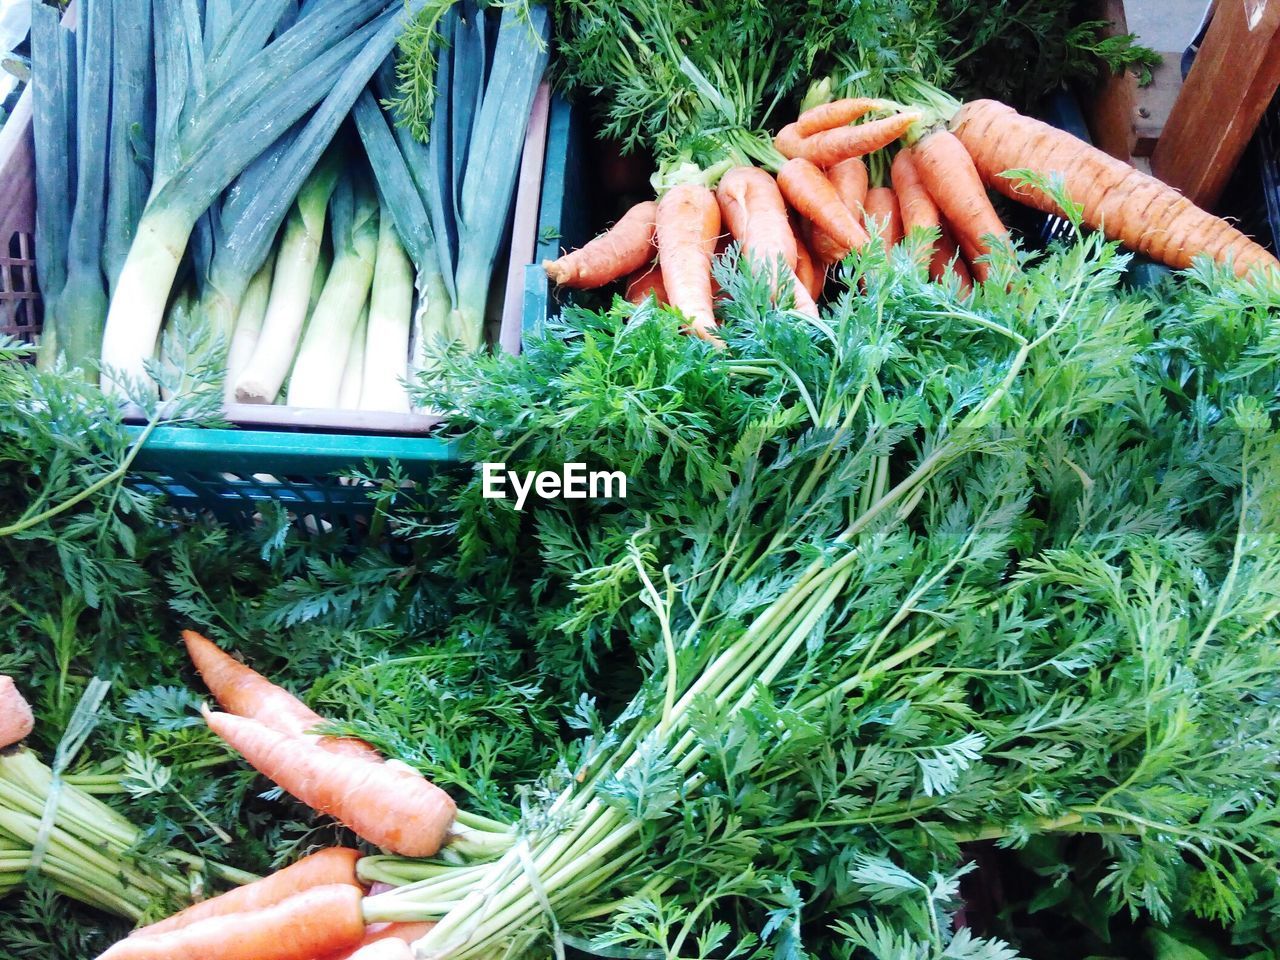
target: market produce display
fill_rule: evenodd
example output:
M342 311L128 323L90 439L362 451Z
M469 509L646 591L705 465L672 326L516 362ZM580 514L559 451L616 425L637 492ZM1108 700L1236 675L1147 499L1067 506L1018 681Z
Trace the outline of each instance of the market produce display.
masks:
M1105 41L1071 3L1028 0L1007 23L998 4L873 0L861 3L625 0L484 6L467 2L87 0L70 30L55 7L32 7L38 238L47 327L38 348L0 342L0 629L14 641L0 649L0 958L19 960L431 960L563 957L831 960L1267 960L1280 940L1280 428L1280 266L1269 251L1162 185L1031 117L1034 97L1068 80L1147 59L1128 39ZM376 461L343 477L373 508L368 523L303 522L285 503L259 502L241 525L174 508L132 468L155 430L217 427L226 401L440 413L463 461L428 478ZM653 160L652 191L611 198L613 224L529 275L574 292L510 354L485 350L485 329L533 95L546 69L603 132ZM626 485L564 499L533 483L573 465L608 471ZM1020 230L1019 205L1062 217L1070 229L1045 246ZM536 491L510 500L489 490L492 465ZM1139 253L1178 270L1135 284ZM1008 63L981 69L993 42Z

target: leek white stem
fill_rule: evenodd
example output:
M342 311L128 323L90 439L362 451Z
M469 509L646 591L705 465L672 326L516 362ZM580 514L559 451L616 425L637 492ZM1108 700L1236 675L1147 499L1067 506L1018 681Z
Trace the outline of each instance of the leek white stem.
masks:
M355 328L347 353L347 359L340 386L337 407L346 410L358 409L362 391L366 345L370 309L367 301Z
M371 287L378 240L378 206L372 191L362 187L354 200L346 199L348 212L341 217L340 195L335 197L334 264L302 341L290 380L287 397L288 405L331 409L337 406L349 345Z
M274 267L274 256L269 256L264 264L253 277L243 299L228 351L227 374L225 385L225 395L228 400L234 399L236 381L252 357L260 337L271 292Z
M288 218L275 264L270 294L260 334L249 361L233 380L235 398L242 403L272 403L276 398L293 362L308 314L308 306L323 242L326 209L336 183L337 169L335 164L322 164L304 186Z
M362 392L359 405L361 409L409 413L409 402L404 382L408 374L408 358L413 309L414 285L413 268L397 237L395 224L390 216L383 215L380 222L378 250L372 290L364 355Z
M123 396L127 386L150 383L144 363L153 356L166 306L194 221L185 211L151 206L144 215L117 283L116 293L107 314L106 329L102 343L102 387ZM140 348L139 344L151 344L149 348Z

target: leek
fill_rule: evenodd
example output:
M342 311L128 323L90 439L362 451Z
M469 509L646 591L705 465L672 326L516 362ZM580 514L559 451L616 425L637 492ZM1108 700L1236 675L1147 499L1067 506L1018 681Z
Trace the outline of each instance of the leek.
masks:
M365 303L354 329L351 342L348 347L346 362L340 383L337 406L341 409L359 409L364 375L364 368L367 346L367 332L370 313L369 302Z
M65 285L58 299L56 348L70 366L84 370L97 355L107 311L106 285L101 265L106 211L106 159L108 151L113 26L111 0L88 0L80 7L76 39L78 90L76 111L77 127L77 179L76 200L71 223Z
M151 0L116 0L114 7L109 151L107 161L108 191L102 266L109 288L113 291L149 193L154 114L152 76Z
M234 380L234 393L237 400L246 403L273 403L289 373L308 315L308 300L315 280L325 232L326 211L338 177L339 157L331 153L316 169L300 192L287 221L276 260L270 294L261 332L249 361Z
M39 200L36 210L36 260L45 313L44 328L39 357L41 366L49 366L55 360L58 302L65 284L72 209L75 197L75 179L72 173L75 163L74 104L76 86L75 37L60 25L60 14L57 9L33 0L31 29L33 120L36 187Z
M227 374L224 387L227 400L234 399L234 388L239 376L253 355L261 333L272 287L274 257L269 257L252 279L244 296L228 349Z
M407 7L398 0L371 20L367 18L384 4L354 0L310 6L293 27L266 45L213 91L205 88L205 64L189 42L185 44L187 59L186 84L179 82L183 71L175 66L161 90L176 97L164 110L166 123L157 123L157 167L154 188L119 279L102 344L103 385L117 391L146 380L146 362L153 351L168 296L195 223L239 173L274 143L336 86L349 63L372 61L369 72L391 51L405 16L417 11L427 0L411 0ZM189 20L180 0L156 0L157 24ZM166 41L157 45L157 53L180 54L168 29L159 31Z
M290 406L333 408L337 406L342 378L355 324L370 292L379 236L379 212L375 194L363 181L354 183L345 177L336 188L332 204L334 262L315 311L307 327L290 379L287 402Z
M471 136L456 216L459 236L456 270L455 332L466 348L476 349L482 341L489 291L510 210L528 118L548 57L549 20L546 8L531 5L524 14L512 8L503 8L490 75L475 119L475 130Z
M408 360L414 296L413 268L397 237L397 232L384 208L379 228L379 237L363 358L362 388L357 406L362 409L409 413L409 402L405 384L408 373Z
M339 128L399 32L399 21L389 16L383 29L346 67L328 95L304 125L286 135L278 144L258 158L232 191L222 211L228 234L213 263L202 308L213 330L228 328L251 276L262 263L294 196Z

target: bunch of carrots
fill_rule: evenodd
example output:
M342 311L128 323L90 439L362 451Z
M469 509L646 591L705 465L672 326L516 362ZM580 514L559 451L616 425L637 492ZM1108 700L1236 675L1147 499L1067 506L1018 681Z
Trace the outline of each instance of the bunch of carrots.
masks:
M987 194L988 187L1046 213L1063 215L1059 202L1042 186L1057 177L1084 224L1170 267L1185 268L1201 255L1230 265L1242 276L1254 269L1280 269L1275 257L1224 220L1198 208L1172 188L1071 135L989 99L963 105L921 83L922 107L912 108L873 98L845 98L808 108L773 138L779 160L773 169L738 164L723 174L713 190L705 175L670 187L658 200L638 203L603 235L543 266L553 283L575 289L598 288L627 277L626 297L636 304L650 296L679 310L693 333L717 343L711 261L727 239L736 242L753 269L766 272L776 292L789 288L795 310L814 316L829 267L867 244L873 232L889 247L918 231L927 231L921 262L933 280L957 283L963 291L988 277L987 254L1010 236ZM871 185L866 158L896 146L890 164L877 154L872 167L889 170L887 181Z
M182 637L195 667L224 712L202 711L209 727L253 767L311 808L334 817L363 839L396 854L425 857L435 854L448 841L458 811L448 795L406 765L385 759L365 741L316 732L326 721L290 693L233 658L201 635L187 630ZM263 879L232 890L136 931L101 955L102 960L407 960L411 955L408 944L431 928L425 923L366 923L363 907L367 891L358 874L359 851L333 847L315 853Z

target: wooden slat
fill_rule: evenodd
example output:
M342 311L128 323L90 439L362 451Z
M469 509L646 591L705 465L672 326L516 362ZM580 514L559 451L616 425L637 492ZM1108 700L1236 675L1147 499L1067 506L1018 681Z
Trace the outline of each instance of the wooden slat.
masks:
M1216 203L1280 83L1280 0L1220 0L1205 38L1151 159L1154 173L1202 207L1210 208Z

